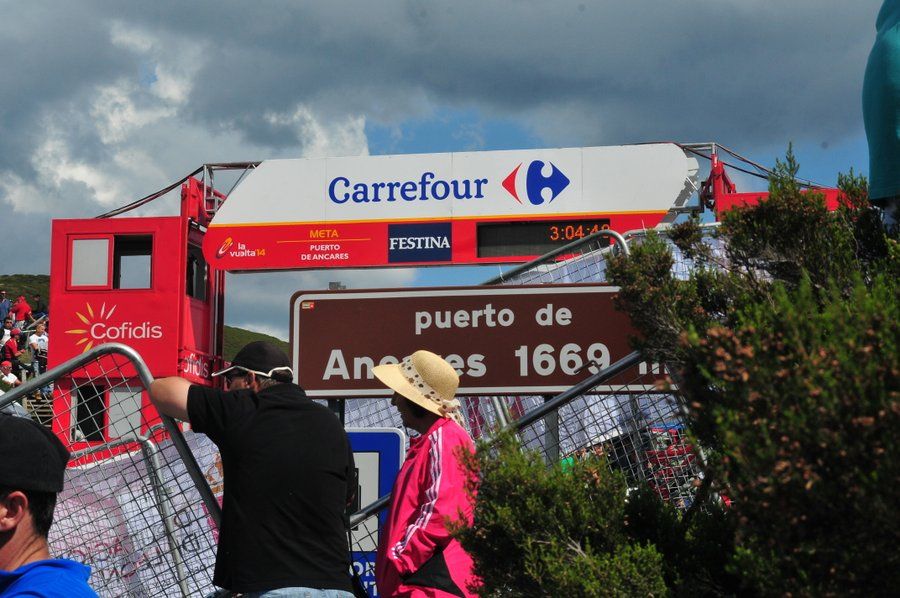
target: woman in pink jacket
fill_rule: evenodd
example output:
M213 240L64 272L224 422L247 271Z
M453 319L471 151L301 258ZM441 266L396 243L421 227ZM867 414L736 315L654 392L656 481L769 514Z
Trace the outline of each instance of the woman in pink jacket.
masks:
M382 365L372 368L375 376L394 391L392 402L398 410L404 425L418 432L419 436L411 439L408 454L394 485L389 515L381 537L376 560L376 580L380 596L428 597L475 596L470 588L477 583L472 560L448 531L446 522L463 520L471 526L473 509L472 498L466 491L467 474L460 461L461 451L474 452L473 442L463 427L456 394L459 378L454 368L439 356L421 349L398 364Z

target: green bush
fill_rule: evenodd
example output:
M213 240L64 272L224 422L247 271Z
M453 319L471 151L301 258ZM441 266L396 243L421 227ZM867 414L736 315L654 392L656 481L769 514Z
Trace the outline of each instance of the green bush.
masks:
M621 286L620 301L642 336L634 342L649 355L666 362L689 409L689 427L699 442L710 449L705 479L735 502L721 520L710 519L708 533L727 543L733 529L734 550L727 553L727 568L739 579L741 593L806 595L885 594L900 584L900 513L900 424L900 253L895 232L883 231L878 212L867 205L864 179L851 174L839 178L846 197L843 208L829 212L817 193L802 193L794 178L798 168L790 151L770 182L770 198L757 206L728 212L719 233L725 241L725 256L715 256L701 243L697 222L684 223L672 233L676 245L695 262L695 272L685 281L671 275L673 258L666 244L652 236L629 257L610 261L610 281ZM670 558L663 538L652 541L666 555L668 571L686 572L688 564Z
M687 513L661 500L657 492L648 487L639 487L629 495L626 507L626 525L629 537L640 543L653 545L663 557L663 571L666 584L672 594L678 596L712 596L735 595L740 589L740 578L728 570L735 555L735 519L719 500L708 497L695 504Z
M651 489L637 488L626 497L625 481L596 456L549 466L535 453L522 453L508 436L494 448L482 445L468 466L481 477L473 527L456 532L475 560L484 596L723 595L887 595L900 585L900 393L900 248L895 231L884 232L878 212L867 205L865 179L852 174L838 177L846 198L840 210L828 212L820 195L802 192L794 179L798 167L790 151L770 182L770 198L756 206L727 213L719 233L725 241L725 255L715 255L703 242L697 221L685 222L670 233L675 244L695 265L687 279L672 276L674 259L668 245L653 234L628 257L613 258L609 265L610 280L622 288L618 298L640 334L633 343L653 359L666 362L687 408L692 441L706 447L706 472L693 507L684 513L662 502ZM720 493L731 499L727 508L715 499Z
M44 302L49 303L49 275L17 274L10 274L8 275L0 275L0 289L7 290L7 297L12 304L19 295L24 295L30 304L34 294L40 294Z
M742 542L736 565L749 576L753 586L770 593L783 589L798 593L844 593L850 590L876 592L900 582L900 552L896 550L900 518L900 403L897 395L900 311L896 284L879 275L868 287L859 281L846 296L834 285L827 293L815 294L812 283L804 280L794 291L775 284L768 304L747 305L737 316L733 328L711 327L702 334L692 330L685 339L693 367L685 369L684 389L695 396L711 393L716 398L695 404L694 416L703 429L714 429L720 442L719 459L711 464L714 476L734 492Z
M548 467L538 453L521 450L513 437L504 435L494 447L482 444L467 464L480 478L473 527L455 530L462 544L475 560L476 572L483 580L480 596L661 596L667 594L661 554L651 545L630 540L626 527L626 489L623 476L610 472L605 461L593 457Z

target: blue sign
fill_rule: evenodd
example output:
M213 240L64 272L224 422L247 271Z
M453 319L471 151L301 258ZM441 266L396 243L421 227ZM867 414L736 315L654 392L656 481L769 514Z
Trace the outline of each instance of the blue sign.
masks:
M356 511L370 504L391 491L403 460L406 439L403 431L395 428L372 428L370 429L348 429L347 433L352 447L357 474L358 484L355 502L351 511ZM378 519L370 518L351 530L351 551L352 565L359 574L370 596L377 596L374 571L377 547L382 528L387 518L387 509L380 513Z
M388 224L388 263L394 263L451 261L451 247L452 243L450 222L437 222L435 223L401 224Z

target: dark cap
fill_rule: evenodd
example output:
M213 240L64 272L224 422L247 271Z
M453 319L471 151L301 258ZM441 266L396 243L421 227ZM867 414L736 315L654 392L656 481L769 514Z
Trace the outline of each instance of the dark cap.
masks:
M271 342L263 341L253 341L244 346L237 354L229 367L211 374L216 377L235 369L240 369L270 378L277 371L290 372L293 377L289 358L285 352Z
M61 442L50 430L28 418L0 414L0 486L13 490L30 490L57 493L63 490L64 473L69 457L69 453Z

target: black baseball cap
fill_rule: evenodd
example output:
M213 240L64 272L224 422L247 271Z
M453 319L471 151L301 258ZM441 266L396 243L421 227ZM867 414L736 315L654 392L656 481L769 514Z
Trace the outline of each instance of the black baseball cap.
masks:
M63 490L64 473L70 454L61 441L48 429L29 418L0 414L0 486L12 490L28 490L57 493Z
M270 377L276 372L289 372L293 378L293 374L289 358L285 352L271 342L265 341L253 341L244 346L237 354L229 367L213 373L213 377L225 374L236 369L254 373L261 376Z

